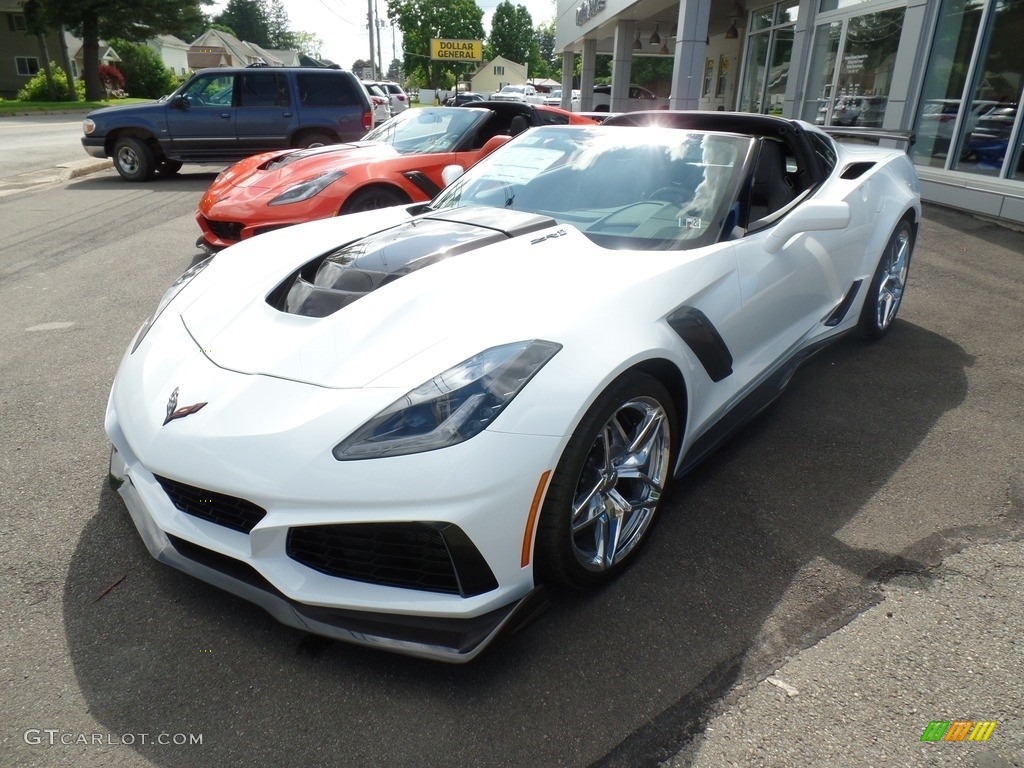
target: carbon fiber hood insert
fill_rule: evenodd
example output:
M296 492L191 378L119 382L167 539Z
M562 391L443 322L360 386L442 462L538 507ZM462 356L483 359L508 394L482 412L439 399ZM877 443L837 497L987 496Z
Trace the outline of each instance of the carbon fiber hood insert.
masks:
M554 226L555 220L539 215L493 208L474 207L446 210L420 217L352 242L308 262L271 292L267 302L282 312L312 317L325 317L350 304L366 294L403 276L447 258L482 248L492 244Z

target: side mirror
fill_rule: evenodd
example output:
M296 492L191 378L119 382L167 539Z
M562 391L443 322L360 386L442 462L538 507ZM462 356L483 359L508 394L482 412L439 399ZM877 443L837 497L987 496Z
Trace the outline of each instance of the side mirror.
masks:
M770 253L778 253L792 237L810 231L823 231L843 229L849 225L851 214L849 203L843 202L832 202L809 200L799 205L772 228L764 243L765 250Z
M465 170L461 165L448 165L442 171L442 179L445 186L448 186L459 178L464 174Z
M505 143L507 143L512 137L506 134L500 134L492 137L484 144L480 151L480 158L486 156Z
M173 97L170 101L170 108L183 110L188 108L189 104L185 96L178 94Z

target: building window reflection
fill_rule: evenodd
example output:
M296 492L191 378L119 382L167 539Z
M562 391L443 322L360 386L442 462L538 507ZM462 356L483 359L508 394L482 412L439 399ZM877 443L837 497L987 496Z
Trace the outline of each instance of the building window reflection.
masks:
M782 115L785 95L793 52L794 35L799 6L799 2L782 2L754 10L751 14L747 44L746 62L738 109L742 111Z

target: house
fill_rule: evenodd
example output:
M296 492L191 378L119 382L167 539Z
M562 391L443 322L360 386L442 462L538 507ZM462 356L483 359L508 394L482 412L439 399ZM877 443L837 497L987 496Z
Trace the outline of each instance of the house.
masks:
M80 78L84 68L84 58L83 41L65 30L64 36L71 61L72 75L75 79ZM115 65L122 60L117 54L104 40L99 40L99 65ZM51 60L56 60L51 51Z
M242 67L254 64L264 64L270 66L285 66L285 62L274 52L264 49L257 45L242 41L230 34L219 30L211 29L192 42L188 49L187 56L189 68L195 70L211 67ZM294 52L285 52L290 56L294 56Z
M39 40L34 36L27 33L26 20L20 0L0 0L0 72L0 97L8 99L15 98L19 90L25 86L34 74L43 67L42 55ZM59 61L61 57L60 36L55 32L45 36L47 54L51 61Z
M157 53L166 68L178 76L185 76L190 70L188 59L189 44L182 40L172 35L163 34L147 40L146 45Z
M527 80L527 65L513 62L503 57L499 56L480 66L469 78L471 86L469 90L479 93L493 93L501 90L503 86L513 84L525 84Z

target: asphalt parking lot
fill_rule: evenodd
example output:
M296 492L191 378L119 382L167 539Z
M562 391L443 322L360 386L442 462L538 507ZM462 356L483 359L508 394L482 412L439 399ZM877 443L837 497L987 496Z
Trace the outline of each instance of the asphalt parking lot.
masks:
M1024 444L1024 235L945 209L927 206L902 317L882 344L843 340L807 364L781 399L670 494L655 537L635 567L609 588L590 595L559 595L540 621L461 669L326 642L278 625L258 610L152 562L117 499L105 486L107 444L101 428L106 393L124 347L168 283L195 258L193 205L214 174L188 171L178 179L137 187L103 170L93 176L0 197L0 685L0 766L141 766L366 765L399 766L988 766L1021 766L1024 483L1020 446ZM986 742L921 742L931 721L996 722Z

